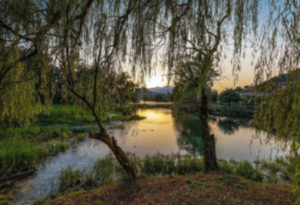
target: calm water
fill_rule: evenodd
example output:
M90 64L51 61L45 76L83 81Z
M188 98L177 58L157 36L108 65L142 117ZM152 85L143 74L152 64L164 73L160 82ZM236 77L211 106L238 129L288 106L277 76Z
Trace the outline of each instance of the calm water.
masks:
M199 132L199 124L196 117L186 116L179 119L174 119L170 109L146 109L138 111L138 115L145 116L144 120L129 122L114 122L105 125L111 135L113 135L124 150L130 152L134 153L142 157L148 154L151 155L157 153L170 154L174 153L187 154L202 155L203 145ZM257 159L263 159L270 160L277 156L284 156L289 150L290 143L274 136L268 136L263 132L259 132L249 125L249 122L239 119L231 119L218 117L210 119L209 125L216 138L216 153L218 159L241 161L247 160L253 163ZM91 167L97 159L103 157L109 153L109 149L99 141L87 138L86 140L75 145L66 151L58 155L47 160L45 164L38 167L36 175L18 184L20 189L15 196L13 204L27 204L37 200L46 198L51 192L56 193L59 183L58 177L61 171L70 166L76 169L85 169ZM87 128L95 128L95 125L79 125L77 129Z

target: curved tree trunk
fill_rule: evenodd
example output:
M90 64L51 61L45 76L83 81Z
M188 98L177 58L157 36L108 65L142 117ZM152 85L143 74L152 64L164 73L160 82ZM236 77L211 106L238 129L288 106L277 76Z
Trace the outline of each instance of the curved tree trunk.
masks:
M136 170L134 166L131 163L123 150L118 146L116 141L113 136L111 138L105 130L103 130L98 133L94 133L90 132L90 137L96 139L100 140L106 144L110 149L113 153L120 164L125 171L129 178L134 179L136 178Z
M90 137L101 141L105 143L110 149L126 173L129 178L134 179L136 178L136 170L135 168L130 162L124 151L118 146L116 140L108 134L105 128L104 128L98 115L96 112L95 108L96 96L94 99L94 106L91 105L85 97L81 96L73 89L71 89L72 92L86 104L92 113L97 124L99 128L99 133L94 133L90 132L89 135Z
M215 139L213 134L211 135L209 130L208 121L208 101L207 96L204 89L202 89L201 101L200 103L199 110L200 130L200 134L203 140L204 144L204 166L205 172L215 171L218 170L215 147Z

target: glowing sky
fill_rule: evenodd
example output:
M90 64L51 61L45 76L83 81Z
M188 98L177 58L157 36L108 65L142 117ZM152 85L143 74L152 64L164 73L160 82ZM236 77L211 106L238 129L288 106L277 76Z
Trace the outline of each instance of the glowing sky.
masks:
M250 51L249 51L244 59L241 59L241 70L239 73L238 78L236 82L234 82L234 78L232 72L232 66L229 58L220 63L220 67L222 68L222 72L221 75L214 83L213 89L217 90L219 92L227 88L230 88L240 86L244 87L242 86L253 84L254 69L251 65ZM161 68L155 68L152 73L151 76L147 76L145 80L145 84L147 88L160 87L166 86L168 84L166 74L167 71Z
M252 68L246 64L244 64L239 75L238 79L236 83L234 83L234 79L232 73L232 69L228 68L224 70L224 71L220 77L220 79L216 80L214 83L213 89L217 90L219 92L227 88L230 88L240 86L249 85L253 83L253 78L254 72L253 68ZM147 88L160 87L166 86L168 84L164 71L160 72L157 72L146 78L145 84Z
M250 47L250 45L245 46L245 44L243 50L242 48L241 69L238 74L238 78L235 82L232 72L232 66L231 62L233 52L233 48L229 46L223 50L223 54L226 54L227 58L225 59L221 57L222 61L220 62L219 66L222 70L221 75L214 83L213 88L219 92L227 88L231 88L239 86L244 87L242 86L254 84L254 65L251 65L251 61L255 62L257 60L252 58L253 51ZM147 88L160 87L168 85L166 73L168 72L161 67L158 66L155 70L154 68L151 76L147 75L145 79L144 84ZM262 0L260 2L258 14L259 24L259 28L265 23L268 18L269 10L269 0ZM233 32L233 29L227 29L228 33ZM229 39L229 44L233 45L233 43ZM247 39L252 38L250 33ZM276 75L276 72L274 70L273 75ZM245 43L250 43L246 39ZM257 57L257 53L253 54ZM164 56L160 55L161 59Z

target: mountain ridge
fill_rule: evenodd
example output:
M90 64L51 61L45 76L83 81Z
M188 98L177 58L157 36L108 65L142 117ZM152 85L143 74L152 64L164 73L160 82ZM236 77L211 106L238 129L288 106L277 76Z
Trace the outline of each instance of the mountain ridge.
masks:
M163 94L172 93L173 89L173 87L171 86L161 86L163 87L158 86L157 87L149 88L146 89L149 90L151 92L159 94Z

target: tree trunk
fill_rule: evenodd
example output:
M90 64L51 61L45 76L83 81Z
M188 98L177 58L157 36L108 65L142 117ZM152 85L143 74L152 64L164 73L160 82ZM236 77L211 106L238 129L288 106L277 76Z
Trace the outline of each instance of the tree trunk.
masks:
M204 89L202 89L201 101L200 103L199 110L200 130L200 134L203 140L204 144L204 164L205 172L215 171L218 170L215 147L215 139L213 134L211 135L209 130L208 121L208 101L207 96Z
M110 149L113 153L116 158L130 179L135 179L136 177L136 170L134 166L131 163L123 150L118 146L116 141L113 136L111 138L104 128L102 129L101 129L99 133L94 133L90 132L90 137L96 139L100 140L106 144Z

